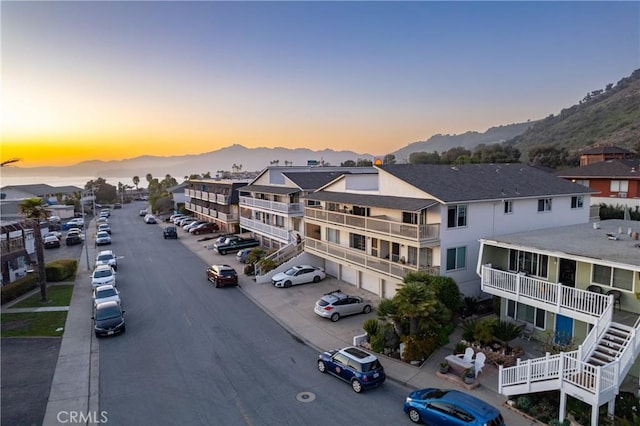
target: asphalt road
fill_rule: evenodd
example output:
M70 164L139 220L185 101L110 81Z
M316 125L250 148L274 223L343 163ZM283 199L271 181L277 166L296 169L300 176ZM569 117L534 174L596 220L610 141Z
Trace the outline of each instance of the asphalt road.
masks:
M402 409L402 401L409 390L389 381L381 387L362 394L354 393L348 384L318 372L316 366L317 352L298 341L236 288L216 288L205 279L206 265L177 240L163 240L160 226L145 224L138 214L141 206L134 204L112 212L110 221L113 239L111 248L119 257L117 282L126 311L127 331L122 335L99 339L100 369L100 410L105 412L110 424L125 425L153 424L158 425L323 425L410 424ZM241 276L241 285L258 285L248 277ZM180 230L180 238L189 238Z

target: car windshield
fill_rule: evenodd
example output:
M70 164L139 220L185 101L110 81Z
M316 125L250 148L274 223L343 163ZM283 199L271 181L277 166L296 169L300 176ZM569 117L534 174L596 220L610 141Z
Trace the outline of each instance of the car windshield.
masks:
M377 359L373 361L368 363L363 363L362 366L362 372L366 372L374 370L379 369L381 365L380 364L378 360Z
M100 232L96 235L100 238L108 237L108 234L105 232Z
M100 255L98 258L99 261L110 260L114 257L111 255Z
M220 275L228 277L233 276L235 275L235 271L227 269L224 269L220 271Z
M99 278L108 277L112 275L111 270L107 269L103 269L101 270L96 270L94 274L94 278Z
M116 305L112 305L114 306L104 307L102 308L97 310L96 315L96 319L99 320L104 320L108 319L117 318L121 316L120 308Z
M104 298L114 296L116 295L115 289L109 288L110 289L105 289L97 291L96 296L96 298Z
M284 272L284 274L290 276L294 276L298 270L297 268L291 268Z
M429 392L425 392L421 397L420 399L440 399L450 391L446 390L436 389Z

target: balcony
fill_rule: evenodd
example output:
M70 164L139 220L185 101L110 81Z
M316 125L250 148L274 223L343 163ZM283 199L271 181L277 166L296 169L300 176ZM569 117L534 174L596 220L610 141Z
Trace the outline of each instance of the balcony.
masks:
M7 254L23 250L25 249L24 242L22 237L12 237L7 240L3 239L0 243L0 250L3 254Z
M319 208L311 208L308 207L304 209L305 214L305 221L313 222L318 222L330 225L338 225L353 228L359 230L365 230L374 233L387 236L404 238L416 241L431 241L435 242L439 240L440 230L440 224L417 225L378 218L355 215L341 212L324 210Z
M225 213L218 211L217 214L217 219L218 219L223 222L227 223L238 222L238 215L236 214L229 213Z
M216 194L215 202L219 204L229 204L229 199L231 198L227 195L221 194ZM212 197L211 199L210 197L210 201L213 201Z
M269 200L259 199L251 197L241 196L240 199L240 207L258 208L288 215L301 216L304 212L304 203L292 203L278 202Z
M242 227L252 231L258 232L267 236L278 239L284 242L289 242L289 233L288 229L267 224L256 220L243 217L240 217L240 224Z
M342 246L338 244L307 238L305 240L305 251L326 258L333 258L339 260L343 263L348 262L367 269L402 280L407 273L411 272L422 271L432 275L440 275L440 267L418 267L417 265L403 264L385 259L369 255L360 250Z

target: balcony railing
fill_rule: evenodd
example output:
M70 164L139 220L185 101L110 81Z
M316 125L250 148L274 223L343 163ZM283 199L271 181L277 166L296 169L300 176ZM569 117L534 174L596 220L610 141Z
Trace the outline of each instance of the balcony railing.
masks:
M284 242L289 242L289 233L288 229L267 224L261 222L256 220L243 217L240 217L240 225L244 228L261 233L280 240Z
M440 267L418 267L417 265L403 264L369 255L360 250L342 246L338 244L307 238L305 240L305 251L318 254L322 257L331 257L357 265L374 271L380 273L394 277L402 280L406 274L410 272L423 271L431 275L439 275L440 271Z
M237 214L225 213L218 211L217 218L221 221L226 223L237 222L238 222L238 216Z
M422 240L429 240L438 241L440 234L440 224L417 225L370 217L356 215L340 212L324 210L320 208L311 208L307 207L305 210L305 219L309 219L330 224L335 224L391 236L401 237L417 241Z
M607 309L613 301L613 297L571 287L537 278L527 276L523 274L495 269L486 265L482 265L482 273L481 286L483 291L512 300L525 303L536 307L594 324L608 311L611 316L611 311ZM604 318L608 322L612 318Z
M13 237L8 240L3 239L0 243L1 252L6 254L11 253L25 249L24 242L22 237Z
M255 207L280 213L291 214L296 214L302 215L304 211L304 203L291 203L279 202L268 200L259 199L251 197L241 196L240 199L240 207Z

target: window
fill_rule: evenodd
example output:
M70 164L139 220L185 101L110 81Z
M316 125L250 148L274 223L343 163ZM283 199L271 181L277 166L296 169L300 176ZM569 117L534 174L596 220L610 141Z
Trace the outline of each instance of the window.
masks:
M338 244L340 243L340 232L336 229L330 228L326 228L327 237L327 241Z
M353 206L353 212L352 214L360 216L370 216L370 208L368 207Z
M446 270L449 271L463 269L466 267L466 247L459 247L447 249L447 265Z
M551 211L552 199L550 198L547 198L543 199L539 199L538 202L538 212L544 212Z
M618 288L623 290L632 291L633 289L633 271L628 270L599 265L593 265L592 274L592 282L598 284Z
M537 253L528 252L516 250L510 250L509 255L509 271L525 272L530 275L544 278L548 278L548 256Z
M365 244L366 239L365 236L358 234L350 233L350 246L351 248L355 248L364 251L365 249Z
M583 186L588 187L589 187L590 180L574 180L574 182Z
M580 195L581 196L572 196L571 201L571 207L572 209L576 209L583 208L583 206L584 196Z
M416 247L409 246L407 252L407 264L412 265L417 265L418 248Z
M628 180L611 180L610 185L610 191L613 192L628 192Z
M465 227L467 224L467 205L458 205L454 206L448 206L448 228Z
M279 227L284 227L284 217L282 216L275 215L275 225Z
M513 213L513 202L510 200L506 200L503 202L504 210L504 214L509 214Z
M307 206L310 207L316 207L321 205L320 201L316 200L306 200L307 202Z
M418 224L418 217L417 213L413 212L402 212L402 222L405 223L414 224Z
M546 315L546 311L527 305L510 300L507 300L507 316L515 319L521 321L534 324L536 328L545 329L546 327L545 323Z

